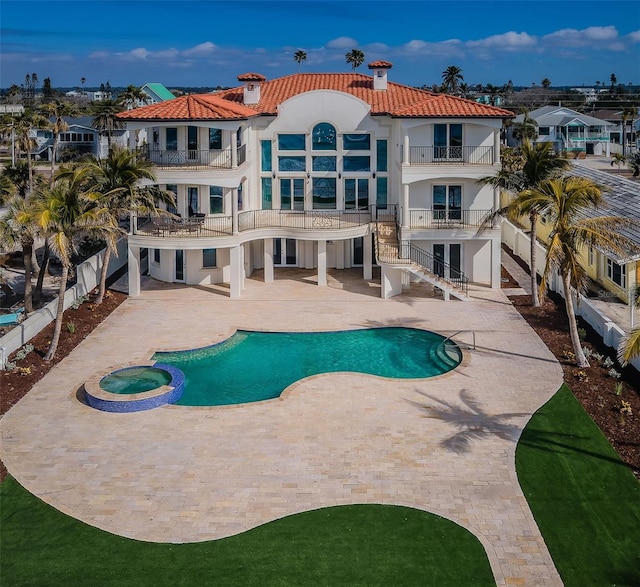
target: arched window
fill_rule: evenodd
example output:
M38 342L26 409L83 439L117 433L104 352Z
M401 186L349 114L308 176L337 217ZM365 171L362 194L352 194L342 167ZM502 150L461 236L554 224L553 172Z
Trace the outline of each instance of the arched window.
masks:
M329 150L336 151L336 131L333 125L326 123L319 123L314 128L312 134L312 150Z

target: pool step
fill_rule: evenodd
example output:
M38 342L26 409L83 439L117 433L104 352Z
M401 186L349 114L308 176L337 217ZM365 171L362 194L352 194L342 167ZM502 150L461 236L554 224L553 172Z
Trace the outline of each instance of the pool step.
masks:
M458 346L448 341L445 343L436 345L430 349L430 357L438 367L446 371L448 371L454 368L459 364L461 356Z

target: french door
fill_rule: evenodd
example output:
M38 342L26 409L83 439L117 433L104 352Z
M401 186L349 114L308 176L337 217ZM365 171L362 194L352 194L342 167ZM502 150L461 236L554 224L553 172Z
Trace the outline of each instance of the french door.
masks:
M457 279L462 275L461 250L461 244L457 243L444 244L436 242L433 246L434 268L434 273L440 277L453 279Z
M274 239L274 266L297 266L297 241L294 239Z
M282 178L280 181L280 199L281 203L280 208L283 210L304 210L305 184L305 179L298 179Z
M175 270L174 281L185 283L185 256L183 250L175 250Z

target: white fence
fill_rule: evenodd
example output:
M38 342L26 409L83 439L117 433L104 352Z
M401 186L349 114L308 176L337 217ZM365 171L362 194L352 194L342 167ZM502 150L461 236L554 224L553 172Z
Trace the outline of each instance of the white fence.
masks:
M583 318L602 338L605 345L617 350L621 339L625 333L617 324L597 308L585 297L581 297L578 305L574 296L574 307L577 315ZM528 234L505 219L502 224L502 242L508 246L519 257L530 264L530 238ZM543 273L546 261L546 248L537 242L536 269L539 275ZM557 275L549 281L549 289L563 296L563 290L561 281ZM630 362L640 372L640 357Z
M0 369L4 369L9 356L28 342L55 319L57 307L57 298L47 305L33 313L29 317L13 328L0 339ZM99 282L104 250L102 250L76 267L77 280L75 285L66 290L64 298L64 310L68 309L75 301L95 289ZM108 275L112 275L127 263L127 239L121 239L118 244L118 256L112 255L109 262Z

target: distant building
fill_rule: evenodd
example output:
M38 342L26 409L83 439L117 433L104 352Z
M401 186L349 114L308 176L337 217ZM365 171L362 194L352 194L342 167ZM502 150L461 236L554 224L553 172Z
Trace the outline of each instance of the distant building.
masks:
M176 98L173 93L160 83L147 83L140 88L149 97L145 104L154 104L174 99Z

